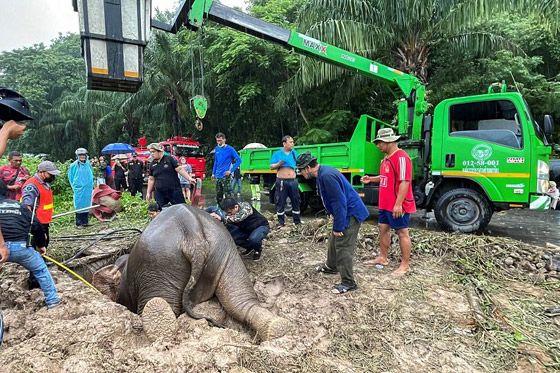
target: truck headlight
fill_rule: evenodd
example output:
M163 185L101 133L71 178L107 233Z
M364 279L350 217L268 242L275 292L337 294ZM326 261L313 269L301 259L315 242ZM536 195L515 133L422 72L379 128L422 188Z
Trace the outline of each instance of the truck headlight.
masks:
M538 160L537 169L537 187L536 189L537 193L545 193L548 191L549 187L549 167L548 163L541 160Z
M537 178L540 179L549 180L549 164L541 160L538 160L538 170L537 168L538 173Z

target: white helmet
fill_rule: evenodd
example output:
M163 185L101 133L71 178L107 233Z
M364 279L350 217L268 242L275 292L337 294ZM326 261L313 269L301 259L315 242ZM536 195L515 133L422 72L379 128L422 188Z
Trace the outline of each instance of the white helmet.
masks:
M76 156L83 154L87 155L87 149L83 148L77 148L75 152Z

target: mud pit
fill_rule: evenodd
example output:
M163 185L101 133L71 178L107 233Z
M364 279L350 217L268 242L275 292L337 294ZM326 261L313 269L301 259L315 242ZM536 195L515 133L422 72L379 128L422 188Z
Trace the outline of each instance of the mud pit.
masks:
M313 267L324 260L326 253L323 228L302 233L295 231L274 231L268 239L260 261L244 260L261 301L275 313L290 320L294 326L292 333L273 341L261 342L254 332L235 322L230 322L227 329L212 328L203 320L193 320L182 314L178 321L179 326L174 340L150 342L143 332L140 317L90 289L64 272L51 269L64 304L50 311L45 310L41 290L27 291L26 284L27 273L14 265L0 266L0 309L4 310L6 329L3 345L0 349L0 370L8 372L71 372L114 371L161 372L209 371L240 372L332 371L349 372L399 371L425 372L546 371L559 366L557 336L547 340L560 323L539 314L542 307L560 302L557 282L538 287L523 275L505 280L508 276L497 276L490 281L477 284L476 291L488 294L495 308L486 309L487 302L480 302L482 309L473 304L471 282L465 282L466 272L451 246L463 236L440 234L434 239L427 239L424 231L413 231L414 248L412 273L397 278L390 273L398 264L398 248L392 248L393 259L389 267L379 270L359 264L371 258L376 242L376 226L366 223L362 228L356 259L355 272L359 287L357 291L338 296L329 292L340 277L315 273ZM196 310L216 313L216 304L203 304ZM534 316L517 320L513 317L520 312ZM496 309L506 322L500 324ZM516 241L509 240L507 244L516 245ZM432 246L437 249L426 252Z

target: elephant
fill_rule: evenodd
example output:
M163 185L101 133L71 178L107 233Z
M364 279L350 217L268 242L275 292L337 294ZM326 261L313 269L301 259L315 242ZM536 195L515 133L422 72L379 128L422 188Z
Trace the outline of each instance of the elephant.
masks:
M113 300L125 306L131 311L141 315L145 333L153 340L174 332L175 318L184 312L194 319L206 319L209 323L220 326L212 318L196 313L192 307L215 296L229 315L256 330L261 339L268 340L280 337L286 334L290 327L290 321L274 315L260 304L244 264L231 237L226 228L207 213L185 204L178 204L166 208L148 225L131 250L130 254L119 257L114 264L102 268L94 274L92 282L96 288Z

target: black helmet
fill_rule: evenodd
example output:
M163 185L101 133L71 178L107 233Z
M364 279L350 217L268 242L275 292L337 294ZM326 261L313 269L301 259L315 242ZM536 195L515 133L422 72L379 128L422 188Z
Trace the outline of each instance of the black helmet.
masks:
M32 120L31 112L30 107L26 99L22 96L16 92L8 88L0 87L0 120L7 121L12 120L19 121L28 120Z
M308 151L307 152L300 154L296 160L296 166L298 169L302 169L306 167L312 162L317 160L318 159L314 156Z

